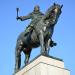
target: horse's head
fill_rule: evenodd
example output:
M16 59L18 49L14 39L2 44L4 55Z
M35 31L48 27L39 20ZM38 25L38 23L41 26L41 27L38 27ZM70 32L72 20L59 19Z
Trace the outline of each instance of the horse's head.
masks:
M47 11L45 15L44 20L45 23L49 23L51 25L55 25L56 24L59 17L62 11L61 10L61 9L63 5L56 4L54 3Z

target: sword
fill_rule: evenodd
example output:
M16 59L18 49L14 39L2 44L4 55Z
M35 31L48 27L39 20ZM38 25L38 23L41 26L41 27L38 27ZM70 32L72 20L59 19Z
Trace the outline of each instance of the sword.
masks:
M16 8L17 12L17 19L18 17L19 8Z

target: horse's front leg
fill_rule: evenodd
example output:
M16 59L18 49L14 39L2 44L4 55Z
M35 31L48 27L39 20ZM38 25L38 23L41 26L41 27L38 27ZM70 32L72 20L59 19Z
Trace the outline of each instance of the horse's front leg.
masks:
M41 54L45 55L43 54L45 54L45 50L44 41L43 31L41 30L40 29L39 39L41 47Z
M49 55L50 48L50 44L51 40L50 38L47 42L46 40L45 46L45 50L47 55Z

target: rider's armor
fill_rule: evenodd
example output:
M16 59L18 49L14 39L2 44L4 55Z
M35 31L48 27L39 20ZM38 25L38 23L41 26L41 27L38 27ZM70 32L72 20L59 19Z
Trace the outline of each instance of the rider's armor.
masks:
M40 13L40 9L38 5L37 4L34 8L33 12L26 16L21 16L17 18L20 19L22 21L29 19L32 19L31 23L29 24L25 31L25 35L26 35L34 29L35 29L34 26L35 25L36 25L39 20L40 22L40 19L43 18L41 17L45 15L41 12Z

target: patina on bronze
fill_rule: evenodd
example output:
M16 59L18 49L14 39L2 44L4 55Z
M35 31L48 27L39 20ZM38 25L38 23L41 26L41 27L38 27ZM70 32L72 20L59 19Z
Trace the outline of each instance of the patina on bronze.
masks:
M31 23L30 24L26 29L25 31L20 34L17 40L16 48L15 53L16 58L14 59L16 59L15 62L16 60L15 67L15 72L19 71L21 64L21 52L23 51L25 55L25 65L27 65L29 61L30 56L32 49L32 48L36 48L40 46L41 46L41 54L45 55L49 55L49 50L50 50L49 48L54 46L55 45L57 44L52 41L52 37L54 29L55 24L56 24L61 13L61 11L62 5L56 4L55 3L49 8L48 8L47 12L44 14L40 12L40 10L39 6L35 6L34 9L34 11L27 16L20 16L19 18L18 13L19 9L17 7L17 21L18 19L22 21L28 19L32 19Z

